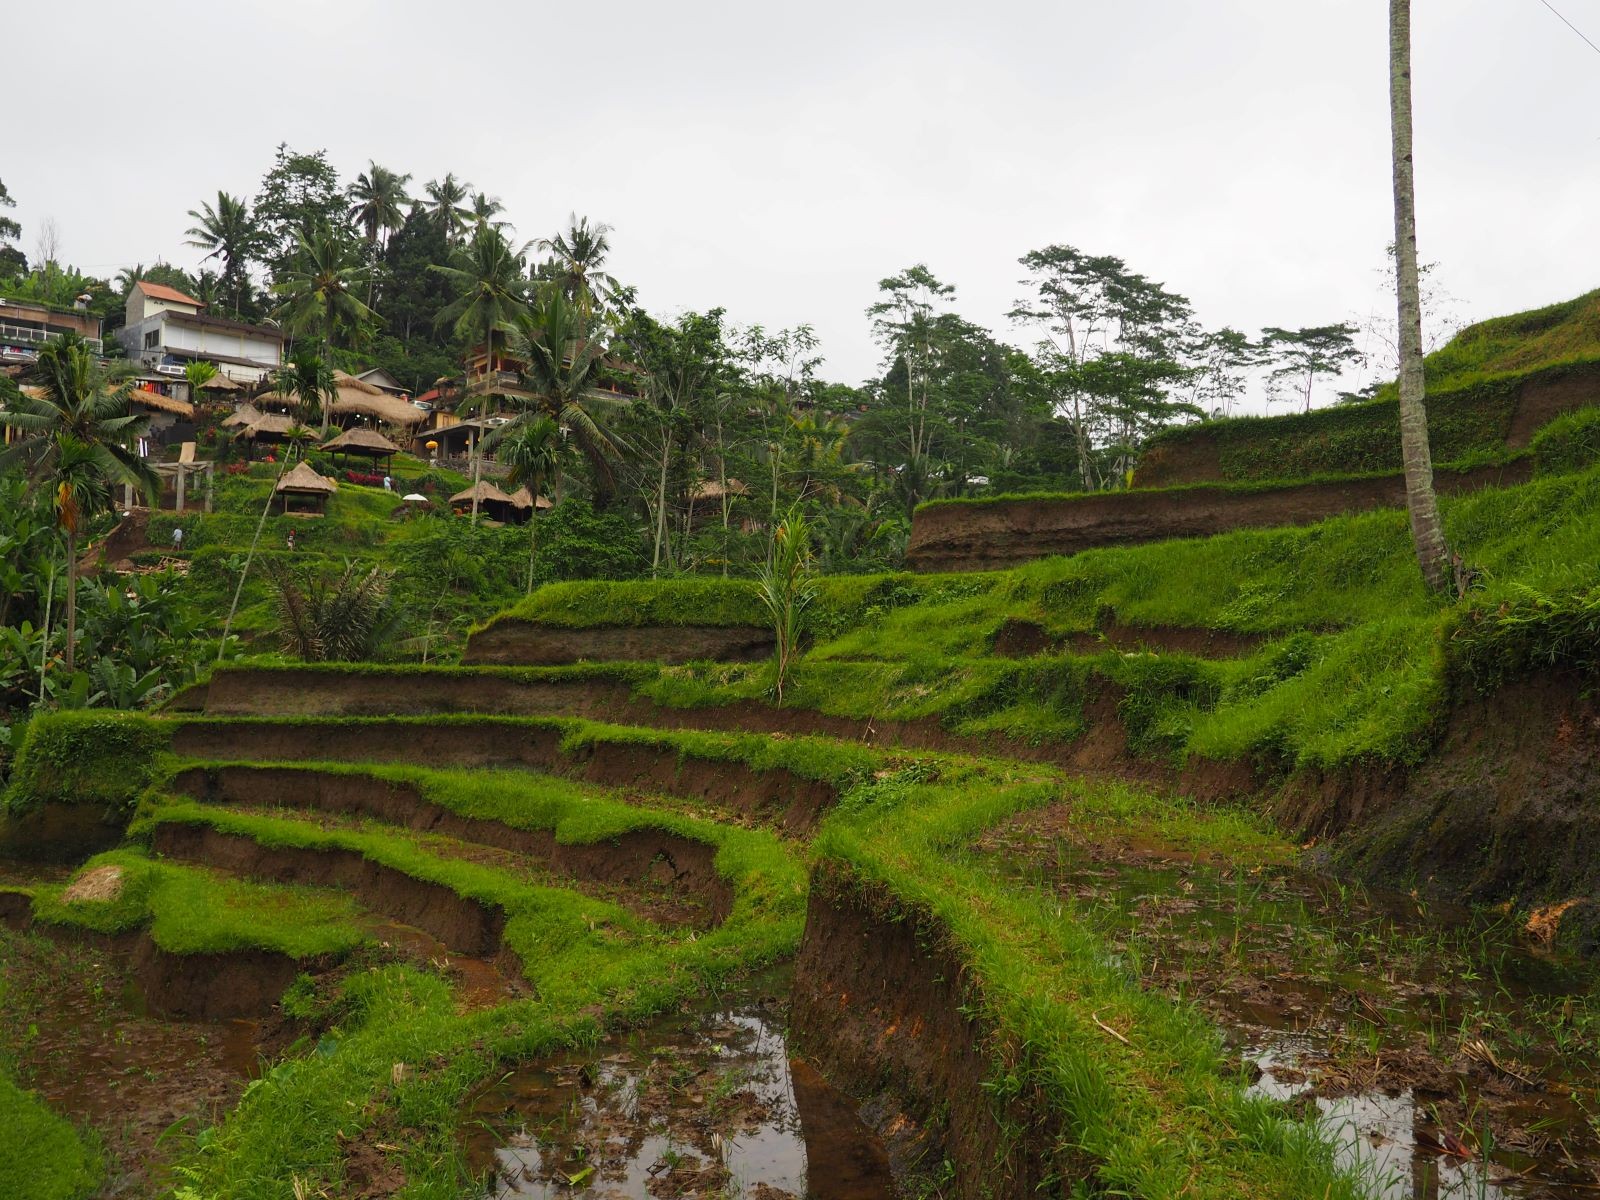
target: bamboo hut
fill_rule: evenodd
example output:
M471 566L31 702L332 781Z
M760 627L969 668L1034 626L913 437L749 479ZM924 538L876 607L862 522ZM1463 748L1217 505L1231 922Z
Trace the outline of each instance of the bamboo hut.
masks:
M352 454L374 460L384 459L387 474L393 455L400 452L400 447L376 430L358 427L347 430L338 436L323 444L321 448L327 452L338 452L344 454L346 463Z
M274 493L281 503L281 511L286 515L325 515L327 499L338 489L337 483L318 474L309 464L302 462L280 479L275 486Z
M487 480L482 480L475 485L467 488L450 497L449 503L458 513L471 511L475 495L480 514L486 513L493 519L505 522L513 521L518 514L512 497Z

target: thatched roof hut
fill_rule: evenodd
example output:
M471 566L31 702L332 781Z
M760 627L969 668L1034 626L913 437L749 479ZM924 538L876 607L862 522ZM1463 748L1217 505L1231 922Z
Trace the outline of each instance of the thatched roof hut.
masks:
M327 406L330 420L337 422L343 417L347 422L352 418L366 418L386 424L410 428L423 422L428 414L414 405L364 383L362 389L342 386L338 389L338 398Z
M469 511L476 495L479 513L485 513L495 520L509 522L522 519L526 514L526 510L519 510L511 497L488 480L482 480L475 485L467 488L451 497L449 501L452 508L458 511Z
M535 505L540 512L554 507L553 502L547 497L541 495L534 500L528 487L524 485L511 494L509 499L512 505L519 510L526 511L533 509Z
M239 403L232 414L222 420L220 424L222 428L235 428L248 426L259 420L263 416L262 412L249 402Z
M400 447L382 434L372 429L358 427L347 430L321 446L324 451L340 451L347 455L353 454L374 459L388 458L400 452Z
M131 403L153 411L165 413L191 421L195 412L193 404L140 387L132 389L129 395Z
M309 464L302 462L278 481L274 489L275 496L281 498L282 510L285 514L293 512L322 514L328 498L338 490L337 482L319 475Z

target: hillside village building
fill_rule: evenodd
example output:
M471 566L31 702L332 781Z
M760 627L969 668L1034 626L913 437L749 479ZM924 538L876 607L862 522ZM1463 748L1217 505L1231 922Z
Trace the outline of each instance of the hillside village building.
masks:
M126 304L126 325L117 334L127 356L160 374L181 377L188 362L201 359L214 363L224 377L243 384L259 384L273 374L283 363L284 336L278 330L205 314L201 302L173 288L140 280L130 291Z
M98 354L102 351L102 326L100 318L83 308L68 309L27 301L0 298L0 365L31 363L44 345L67 333L75 333L86 339Z

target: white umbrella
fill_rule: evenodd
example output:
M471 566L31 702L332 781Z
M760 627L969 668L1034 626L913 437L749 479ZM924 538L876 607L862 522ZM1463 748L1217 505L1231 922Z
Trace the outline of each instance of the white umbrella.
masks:
M428 497L422 494L416 493L411 493L403 496L402 500L406 502L420 502L427 503Z

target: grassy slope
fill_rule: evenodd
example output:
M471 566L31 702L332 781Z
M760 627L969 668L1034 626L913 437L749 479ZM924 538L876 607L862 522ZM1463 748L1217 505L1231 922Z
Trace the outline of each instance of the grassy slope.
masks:
M262 948L302 959L344 955L368 940L360 926L361 914L349 897L339 891L245 882L199 867L151 859L137 849L119 849L91 858L81 870L115 865L124 871L124 887L117 900L62 903L64 884L34 889L33 916L44 923L110 934L148 926L157 945L174 954L198 954Z
M77 1200L90 1194L101 1179L100 1155L82 1139L72 1125L50 1111L38 1098L20 1088L0 1069L0 1195L12 1200Z
M1492 631L1496 612L1527 610L1527 595L1582 596L1600 582L1600 468L1444 500L1447 536L1483 577L1465 605L1447 605L1427 595L1418 578L1403 513L1383 510L1295 528L1244 530L1216 537L1100 550L1040 561L1008 571L947 576L885 576L822 580L814 612L815 643L786 690L786 703L848 718L940 719L957 733L1065 740L1081 734L1083 702L1107 679L1127 692L1122 713L1142 749L1229 759L1268 752L1303 765L1329 766L1366 756L1411 757L1425 749L1423 734L1439 714L1467 625ZM1112 619L1130 627L1211 629L1264 636L1262 650L1237 660L1208 661L1177 655L1082 654L1014 660L991 657L995 635L1008 620L1035 623L1053 637L1090 633ZM704 580L651 585L565 584L542 589L512 611L520 617L559 624L699 619L694 600L710 596L713 617L735 610L743 584ZM698 664L641 674L636 665L614 675L660 703L685 707L770 699L771 666ZM1571 653L1536 637L1524 658ZM659 595L652 606L640 598L652 585Z

